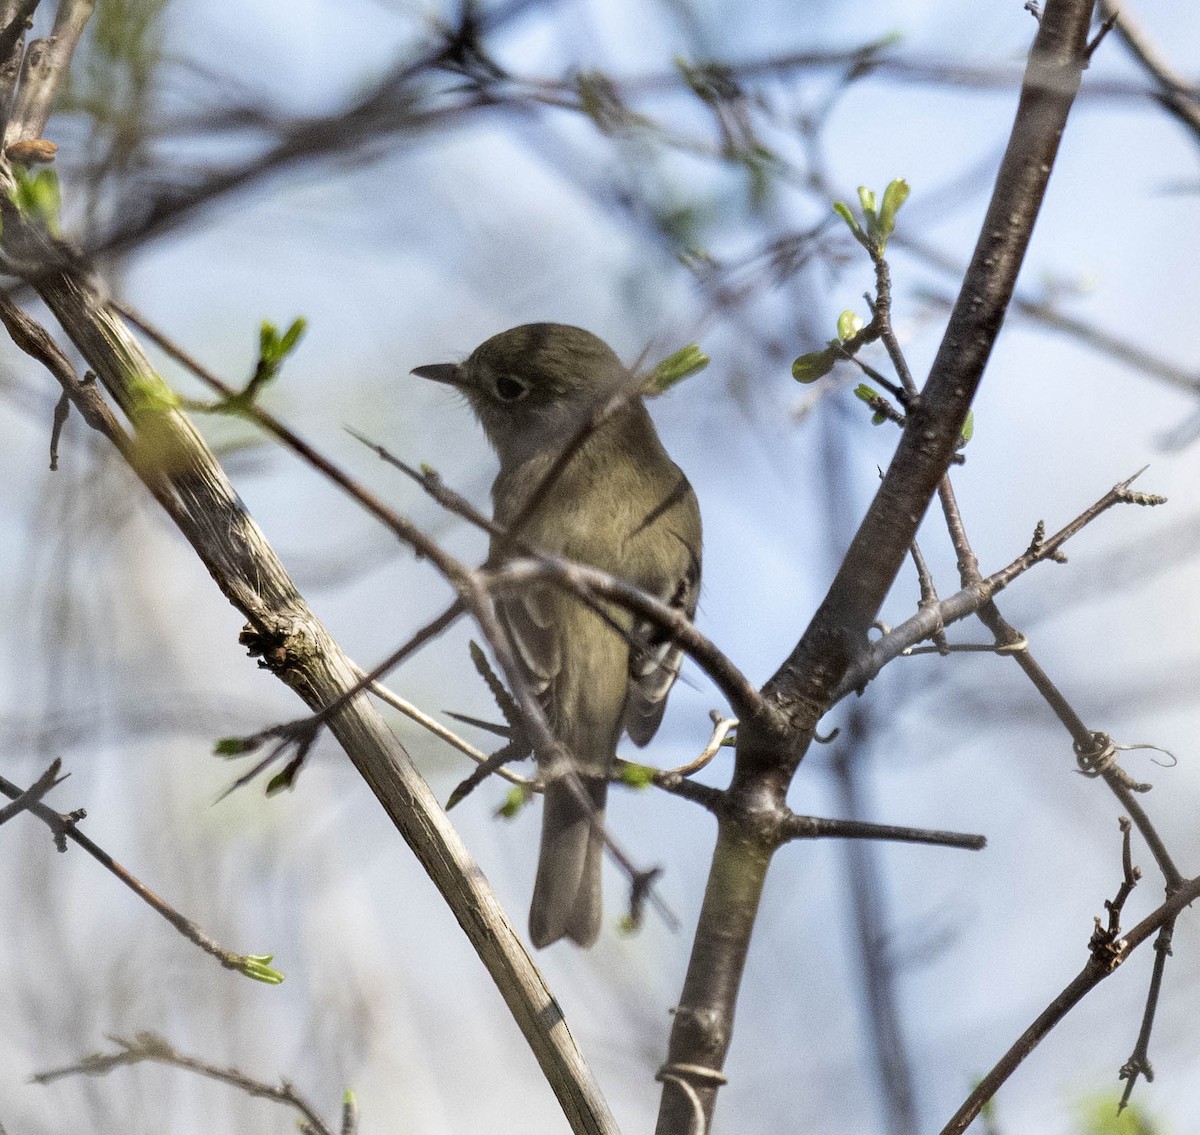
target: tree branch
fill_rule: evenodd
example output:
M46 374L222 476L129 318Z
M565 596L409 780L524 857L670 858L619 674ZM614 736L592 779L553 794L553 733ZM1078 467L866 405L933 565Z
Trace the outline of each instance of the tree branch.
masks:
M734 1010L756 912L772 850L762 837L764 820L782 807L787 787L836 688L861 647L916 534L917 528L948 465L1008 306L1084 67L1093 0L1051 0L1039 25L1026 71L1014 125L976 249L923 393L910 410L898 450L824 600L792 653L762 691L777 714L741 723L728 811L722 814L713 862L685 983L672 1030L667 1066L673 1075L689 1078L679 1069L696 1068L719 1074L732 1037ZM657 1129L659 1135L678 1135L695 1130L693 1106L687 1095L669 1084L664 1088ZM690 1078L707 1122L711 1119L719 1085L708 1074Z
M1200 878L1188 881L1157 909L1125 935L1115 953L1099 956L1093 954L1080 972L1033 1022L980 1082L952 1118L942 1129L940 1135L961 1135L1011 1074L1073 1007L1103 980L1112 975L1134 950L1152 934L1173 923L1182 910L1200 897Z
M4 149L15 143L39 138L46 125L56 93L67 78L72 56L93 9L94 0L60 0L51 34L48 38L32 42L27 49L14 107L3 134Z
M188 419L175 408L175 397L153 370L140 347L82 269L65 265L61 254L26 229L15 211L6 210L4 240L22 262L39 267L30 280L135 427L133 461L140 474L162 479L170 492L159 497L226 597L253 622L260 634L274 642L275 672L315 711L326 707L356 685L360 673L310 611L213 456ZM575 1132L613 1132L615 1124L550 992L465 846L408 756L363 692L329 718L329 727L446 900L489 971L536 1056Z

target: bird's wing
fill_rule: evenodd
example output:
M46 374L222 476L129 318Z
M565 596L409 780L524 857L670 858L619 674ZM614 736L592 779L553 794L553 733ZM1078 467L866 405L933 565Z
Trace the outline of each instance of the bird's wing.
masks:
M667 697L682 665L683 652L658 625L638 619L632 628L629 661L629 686L623 727L638 746L645 746L655 734L664 714ZM697 556L681 540L679 570L658 592L658 597L691 619L694 615L699 591L700 567Z
M498 612L529 683L530 690L546 710L550 710L549 697L555 679L562 669L561 640L555 624L553 594L549 588L536 586L525 587L518 593L506 596L497 604Z

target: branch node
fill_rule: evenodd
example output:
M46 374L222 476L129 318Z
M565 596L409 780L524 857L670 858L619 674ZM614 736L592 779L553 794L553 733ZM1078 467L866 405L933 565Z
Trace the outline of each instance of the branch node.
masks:
M1147 744L1118 745L1103 731L1093 731L1090 735L1092 743L1089 747L1076 740L1073 746L1080 774L1090 778L1095 778L1113 775L1130 791L1144 793L1151 790L1153 785L1136 781L1117 764L1119 752L1148 748L1164 753L1175 761L1174 755L1167 750Z
M629 933L635 932L641 928L644 920L644 914L647 901L651 896L653 887L656 881L663 873L662 867L654 867L647 870L635 871L632 876L630 882L629 908L621 927Z
M1148 493L1130 490L1120 485L1117 489L1117 497L1121 502L1152 507L1166 503L1168 498L1160 494Z
M1095 928L1089 943L1089 950L1094 961L1107 972L1114 972L1124 959L1128 944L1126 940L1113 933L1110 929L1103 926L1099 917L1094 917Z
M674 1063L666 1063L656 1072L656 1080L661 1081L668 1079L693 1081L706 1086L712 1085L723 1086L728 1082L726 1077L721 1071L696 1064Z
M79 823L87 817L87 811L83 807L64 814L59 814L51 825L56 850L64 854L67 850L67 840L68 834L75 831Z
M1089 64L1092 56L1109 33L1115 26L1118 21L1118 15L1115 11L1111 16L1104 20L1093 39L1087 45L1084 52L1085 65Z
M1028 651L1029 647L1029 642L1026 636L1021 632L1016 640L1009 642L999 643L990 649L997 655L1009 655L1016 654Z

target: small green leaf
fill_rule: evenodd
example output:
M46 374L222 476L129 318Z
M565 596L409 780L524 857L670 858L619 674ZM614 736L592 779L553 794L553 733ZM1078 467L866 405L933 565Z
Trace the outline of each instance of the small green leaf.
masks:
M652 370L645 381L643 391L647 396L656 396L682 380L701 371L709 365L710 360L696 344L689 344L658 363Z
M894 230L896 213L908 198L910 191L908 183L902 179L894 179L887 187L884 193L882 205L879 216L879 233L881 242L885 243Z
M861 207L865 216L869 219L875 215L877 210L876 197L875 193L863 186L859 186L857 191Z
M292 787L299 772L304 763L307 749L305 748L292 758L282 770L270 779L264 791L266 796L270 797Z
M285 974L271 967L269 963L274 959L272 954L265 955L244 955L239 958L237 966L238 970L245 975L263 983L275 985L281 984L285 979Z
M972 439L974 431L974 417L973 410L967 412L968 414L960 432L960 436L957 448L962 448Z
M527 803L529 798L529 791L522 786L516 785L507 793L504 801L498 809L496 814L506 819L513 819Z
M642 789L649 787L654 783L655 769L650 767L632 762L625 762L619 766L619 774L621 783L631 788Z
M860 316L850 308L840 314L837 321L837 333L840 340L844 342L853 338L864 326L864 322Z
M873 404L879 399L880 395L871 387L865 383L861 383L856 386L853 392L856 397L869 405Z
M15 166L13 170L15 184L10 198L20 213L29 220L41 223L52 236L59 235L59 215L61 207L61 194L56 172L51 168L42 168L35 173L22 166Z
M856 238L861 242L866 242L866 237L851 209L845 202L838 201L833 203L833 209L838 216L842 218Z
M835 347L828 347L820 351L812 352L800 356L792 363L792 374L794 379L803 384L808 384L818 380L830 372L839 357L839 350Z
M259 357L253 374L242 391L226 399L219 409L229 413L243 413L252 407L261 388L276 378L283 363L289 354L293 352L306 329L306 321L301 317L294 320L282 336L274 324L264 319L260 326L259 347Z
M214 755L227 758L238 757L254 751L259 747L260 742L252 738L226 737L217 740L214 746Z
M307 328L307 321L302 317L297 317L282 337L279 346L281 360L294 350Z
M887 415L880 411L876 411L872 416L871 421L873 425L880 425L887 421Z

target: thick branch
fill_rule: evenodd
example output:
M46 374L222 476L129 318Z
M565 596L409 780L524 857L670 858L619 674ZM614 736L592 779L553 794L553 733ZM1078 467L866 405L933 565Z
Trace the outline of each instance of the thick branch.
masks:
M62 269L49 252L44 262L52 267L33 275L34 286L136 428L136 465L168 480L172 496L164 504L225 595L276 645L277 673L314 709L322 709L356 684L359 672L308 608L255 522L250 518L216 460L187 418L172 408L175 398L150 366L140 347L82 272ZM614 1123L552 996L478 868L412 762L363 692L327 720L330 728L447 901L492 976L537 1057L575 1132L613 1132ZM21 260L31 262L29 241L22 241L11 215L6 217L5 240L21 242Z
M913 541L920 522L947 468L1009 303L1085 63L1092 0L1051 0L1040 22L1027 69L1013 129L975 252L923 394L910 409L898 451L827 595L794 651L763 690L790 725L782 732L768 727L770 721L741 722L728 814L723 817L702 912L669 1047L668 1066L703 1069L689 1081L710 1121L730 1037L738 989L770 852L755 835L758 817L780 806L790 780L837 685L860 648ZM658 1125L659 1135L676 1135L696 1129L690 1094L668 1085L664 1090Z
M766 694L778 700L802 723L813 721L823 712L831 692L869 630L911 544L921 520L946 469L1003 320L1036 219L1085 58L1086 37L1092 4L1086 0L1064 0L1048 6L1032 51L1014 126L973 257L925 388L908 415L908 422L893 461L826 597L794 652L767 685Z

